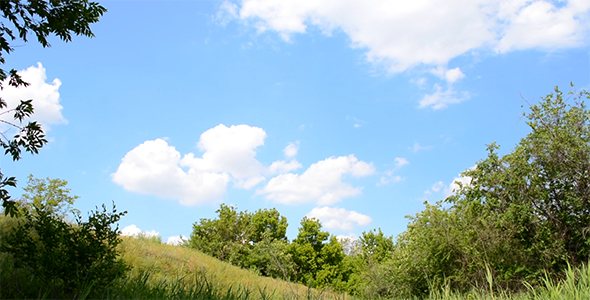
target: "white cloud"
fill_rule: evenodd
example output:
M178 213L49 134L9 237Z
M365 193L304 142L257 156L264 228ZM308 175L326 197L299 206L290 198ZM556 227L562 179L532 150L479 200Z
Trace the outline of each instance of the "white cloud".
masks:
M448 186L450 187L444 189L444 196L445 198L450 196L454 194L460 190L460 183L462 187L470 186L472 178L468 176L464 177L462 176L454 179L452 183Z
M188 242L188 238L184 236L172 236L167 239L166 244L177 246L182 244Z
M294 34L307 32L309 26L314 26L327 35L336 30L346 33L351 41L351 47L366 49L366 60L384 66L392 72L400 72L419 65L445 66L451 59L475 49L486 48L504 52L519 49L539 48L550 49L568 48L587 44L589 2L585 0L560 1L560 6L545 0L446 0L443 7L437 0L395 1L367 0L329 0L325 1L303 0L237 0L239 12L236 17L260 31L275 31L288 42ZM225 1L221 9L227 10Z
M165 140L157 139L144 142L126 154L116 172L112 174L112 180L127 190L144 194L150 194L162 198L179 200L183 205L193 205L220 201L225 192L230 176L226 173L206 172L192 168L185 172L181 167L181 161L180 154L173 146L169 146Z
M397 157L393 160L395 160L395 167L398 168L399 168L410 163L409 162L407 159L401 157Z
M215 21L217 21L220 25L225 26L232 20L237 18L238 16L238 8L236 4L226 1L224 1L220 6L219 10L215 16Z
M292 160L288 162L284 161L279 161L273 162L269 168L269 173L272 174L280 174L285 173L301 168L302 166L300 163L295 160Z
M145 194L151 194L162 198L175 199L186 205L193 205L220 201L225 193L228 182L233 179L234 187L249 189L265 180L264 174L269 171L255 157L256 153L255 149L264 144L266 133L260 128L243 125L227 127L223 125L219 125L202 133L198 145L199 149L204 152L201 158L195 157L194 153L188 153L183 157L173 146L169 146L165 140L159 139L145 142L129 152L123 159L117 171L112 175L113 181L128 190ZM294 163L282 168L293 167ZM187 172L181 167L188 167Z
M462 102L470 98L469 93L465 92L458 93L451 87L447 88L444 92L439 84L435 84L435 92L431 94L424 96L419 102L419 108L431 107L432 109L437 110L445 108L450 104L454 104Z
M461 71L459 67L453 69L445 71L445 78L448 82L453 83L465 77L465 74Z
M187 154L182 160L182 165L204 172L226 172L238 179L245 179L251 177L255 177L264 172L265 168L255 157L256 153L255 149L260 146L264 145L264 141L266 134L263 129L246 125L233 125L229 128L222 124L203 132L197 147L204 152L201 158L195 158L193 153Z
M127 226L121 230L121 235L126 236L131 236L136 237L141 236L148 237L155 237L159 236L159 232L157 232L154 230L144 232L135 225L133 224L128 226Z
M230 182L236 188L251 189L266 180L266 176L279 175L271 180L258 194L266 194L268 199L272 199L282 203L303 203L317 201L322 204L335 203L343 198L359 194L360 190L342 182L342 178L346 173L358 177L366 176L375 172L372 165L358 160L353 156L326 159L313 165L301 175L287 173L302 167L295 159L276 161L267 167L256 159L256 148L264 144L266 133L260 128L241 125L228 127L220 125L203 132L197 146L204 152L200 158L191 152L181 157L180 153L164 139L159 139L146 141L127 153L115 173L111 174L113 181L127 190L139 193L154 195L161 198L177 200L183 205L195 205L221 201ZM297 150L289 145L285 150L285 154L294 155Z
M556 6L552 1L528 1L520 0L518 1L503 2L498 13L508 23L502 29L502 37L495 48L497 52L503 53L514 50L533 48L539 48L549 50L576 47L587 43L588 19L588 11L590 7L590 2L583 0L568 1L565 5Z
M341 181L344 175L350 174L356 177L361 177L370 175L375 172L374 167L370 164L359 160L353 155L347 156L331 157L313 164L302 175L289 173L279 175L271 179L265 187L256 193L266 195L267 199L280 203L287 204L298 204L315 202L321 205L329 205L341 201L342 198L354 196L361 193L361 189L353 187Z
M347 235L337 235L336 237L341 243L347 240L351 242L353 242L359 239L359 236L354 233L350 233Z
M317 207L307 214L307 217L316 218L321 221L323 226L328 229L348 231L352 230L355 225L354 224L362 226L368 225L372 220L372 218L366 215L359 213L355 211L348 211L343 208L332 208L326 206L322 207Z
M444 185L445 184L441 181L440 181L436 183L431 187L432 191L437 192L439 192Z
M32 66L24 70L17 72L25 82L30 84L26 87L22 86L18 88L9 85L7 80L2 83L3 88L0 92L0 97L5 100L9 108L13 108L17 106L21 100L26 100L33 99L32 103L34 108L34 114L32 119L42 123L45 129L49 129L49 124L67 124L67 120L63 116L61 112L63 108L60 102L60 98L59 89L61 85L61 81L56 78L50 83L45 82L47 79L46 70L41 63L37 63L37 66Z
M428 150L434 148L431 146L423 146L419 144L421 143L415 142L413 146L410 148L413 152L417 152L423 150Z
M384 172L385 175L381 177L379 182L376 184L377 186L386 185L391 183L395 183L403 181L405 178L398 175L393 176L395 171L396 171L403 166L409 164L409 161L406 159L401 157L397 157L394 159L395 163L394 167L392 170L388 170Z
M299 142L295 142L297 143L291 143L287 146L284 148L283 152L286 158L292 158L296 156L298 152L299 146Z
M393 176L393 172L389 171L387 171L386 174L386 176L382 176L376 186L387 185L391 183L395 183L403 181L405 178L398 175Z
M142 231L136 225L132 224L132 225L127 226L121 230L121 235L126 236L135 236L139 235Z

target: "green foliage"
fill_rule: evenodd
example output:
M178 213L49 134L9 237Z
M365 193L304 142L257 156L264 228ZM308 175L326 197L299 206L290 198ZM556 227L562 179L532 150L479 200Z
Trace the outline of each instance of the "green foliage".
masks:
M221 204L220 208L217 210L218 218L213 220L202 218L200 222L193 225L193 231L190 238L189 245L194 248L213 256L221 260L227 261L240 266L244 266L245 262L245 257L250 246L249 242L252 231L251 226L251 216L246 212L238 212L235 207L225 205Z
M293 278L293 263L290 255L286 252L287 244L286 231L288 226L287 219L275 209L261 209L253 213L238 211L233 207L222 204L217 211L218 217L214 220L202 218L200 222L194 224L190 239L189 246L219 259L247 269L253 269L266 276L288 279Z
M425 210L410 218L408 229L398 237L391 257L379 265L373 276L369 267L367 282L378 283L379 276L386 278L391 285L369 287L365 294L379 296L425 297L445 286L449 291L466 292L475 287L486 287L493 296L494 290L517 291L524 289L523 281L533 286L542 284L544 276L557 277L570 266L579 266L588 260L590 252L590 114L582 100L590 98L590 93L583 91L566 99L556 87L555 94L550 94L524 114L532 131L508 154L501 156L497 153L498 145L488 145L488 156L461 175L472 179L470 183L461 187L456 194L446 199L446 209L440 202L435 205L426 204Z
M251 234L250 241L255 244L267 237L270 241L279 240L287 241L286 232L288 225L287 219L283 216L274 208L272 209L260 209L253 214L251 218L252 233Z
M35 212L35 207L41 208L51 214L54 214L64 219L69 214L75 214L80 212L72 206L77 198L80 196L70 196L70 188L66 188L67 181L59 179L37 179L31 174L28 178L28 186L22 189L27 193L22 195L20 205L31 213Z
M386 237L383 233L379 227L378 234L375 229L368 232L363 232L359 239L361 253L365 260L369 260L377 262L381 262L386 259L390 257L393 251L394 247L394 242L392 236Z
M72 41L72 35L94 36L90 28L90 24L96 23L107 10L97 3L86 0L12 0L10 1L0 1L0 9L4 18L0 26L0 64L5 64L5 56L14 50L10 43L15 41L21 44L27 42L29 35L34 35L39 43L44 47L49 47L48 37L54 35L66 42ZM13 136L8 136L3 133L0 134L0 146L11 156L14 161L20 160L22 149L35 155L47 142L44 133L39 123L31 121L24 125L25 119L31 117L34 111L31 99L22 101L14 108L8 108L5 100L0 98L0 115L12 114L13 121L4 120L0 122L19 131ZM5 177L0 169L0 197L6 215L16 216L17 212L15 201L11 200L7 187L16 187L16 177ZM0 68L0 90L7 79L9 85L15 87L26 86L29 84L22 80L15 69L8 71Z
M294 280L295 276L295 266L291 255L288 251L289 243L282 239L274 239L268 234L264 234L262 239L253 245L249 253L248 264L249 268L255 270L264 276L282 279L288 281Z
M25 210L17 225L12 231L2 242L0 246L0 251L10 254L14 262L13 267L14 271L23 274L29 274L29 278L37 282L37 291L46 293L54 298L71 297L78 297L93 287L107 287L116 279L122 275L126 267L118 258L117 245L121 242L117 222L126 212L117 213L115 206L110 214L103 204L102 211L97 210L90 213L87 221L82 221L81 217L77 214L75 224L68 223L53 212L42 207L34 207L34 213ZM31 297L36 291L22 291L23 295L14 295L20 297Z
M329 233L321 230L322 226L318 219L304 217L301 223L298 234L289 247L289 251L297 268L298 281L304 284L317 288L325 287L334 281L346 281L346 278L342 278L341 263L344 258L344 252L341 244L333 235L330 239Z
M480 241L482 237L476 236L478 243L487 248L491 255L497 255L491 263L493 269L503 275L500 279L507 281L532 277L538 278L542 270L563 271L568 264L577 266L587 261L590 254L590 241L588 233L590 224L590 113L582 100L590 98L590 93L583 91L575 95L570 91L570 99L564 99L562 92L556 86L554 94L547 95L539 104L531 106L529 113L525 115L532 130L510 154L501 157L497 156L495 144L489 147L488 158L478 163L477 169L465 171L465 176L472 176L472 184L449 201L470 216L481 214L484 222L476 222L482 226L489 224L485 231L500 231L496 235L502 237L503 243Z

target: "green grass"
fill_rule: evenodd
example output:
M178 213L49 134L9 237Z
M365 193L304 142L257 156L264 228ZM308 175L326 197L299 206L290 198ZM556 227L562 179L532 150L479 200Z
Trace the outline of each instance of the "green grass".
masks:
M429 300L583 300L590 299L590 269L586 264L577 269L569 268L564 274L562 280L552 280L547 276L544 278L542 286L534 287L527 283L523 283L528 291L516 294L510 294L502 291L491 292L490 287L493 291L493 281L489 279L490 288L484 289L473 289L470 293L464 294L460 294L454 293L444 288L430 295Z
M314 290L302 285L257 275L254 271L245 270L202 253L196 250L185 247L167 245L145 238L131 238L125 237L120 245L123 260L133 268L119 290L113 292L108 298L113 297L123 299L267 299L345 299L344 295L323 291Z
M60 298L93 299L185 299L210 300L223 299L231 300L268 299L355 299L347 295L315 290L302 285L260 276L254 272L236 267L195 250L184 247L167 245L145 238L141 239L125 237L119 247L124 261L132 267L130 271L112 287L108 288L93 286L89 286L75 295ZM579 268L569 268L559 281L546 277L542 286L534 287L525 283L526 291L518 294L511 294L497 290L490 275L487 287L473 289L467 294L458 294L446 288L440 288L426 299L432 300L553 300L590 299L590 270L586 265ZM52 299L52 295L38 288L38 281L25 272L13 270L9 257L0 254L0 299Z

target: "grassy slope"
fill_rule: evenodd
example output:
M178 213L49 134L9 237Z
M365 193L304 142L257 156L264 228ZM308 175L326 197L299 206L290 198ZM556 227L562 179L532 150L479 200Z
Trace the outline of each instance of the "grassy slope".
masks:
M204 278L216 288L221 291L226 291L231 288L235 291L239 289L251 291L250 298L265 298L273 294L273 298L284 299L299 299L318 298L329 299L340 298L344 296L310 290L305 286L280 280L260 276L251 271L242 269L202 253L196 250L184 247L161 244L148 239L141 239L124 237L120 247L122 259L134 268L136 272L141 271L148 271L151 275L148 281L154 284L164 281L172 281L197 276L202 279Z

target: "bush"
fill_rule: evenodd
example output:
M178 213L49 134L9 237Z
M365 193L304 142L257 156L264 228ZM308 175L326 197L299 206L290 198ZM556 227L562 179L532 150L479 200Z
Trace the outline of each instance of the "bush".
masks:
M127 267L119 258L116 247L121 242L117 222L126 212L117 213L114 204L112 212L108 212L104 204L101 210L92 211L89 215L88 221L83 221L78 213L74 224L69 223L59 216L44 208L35 207L34 213L26 210L18 220L17 224L2 242L0 248L6 261L12 260L13 264L2 270L2 278L14 277L14 284L10 286L2 284L3 297L12 298L29 298L43 295L55 298L81 298L94 287L107 288L119 277L123 275ZM12 259L7 259L8 254Z

